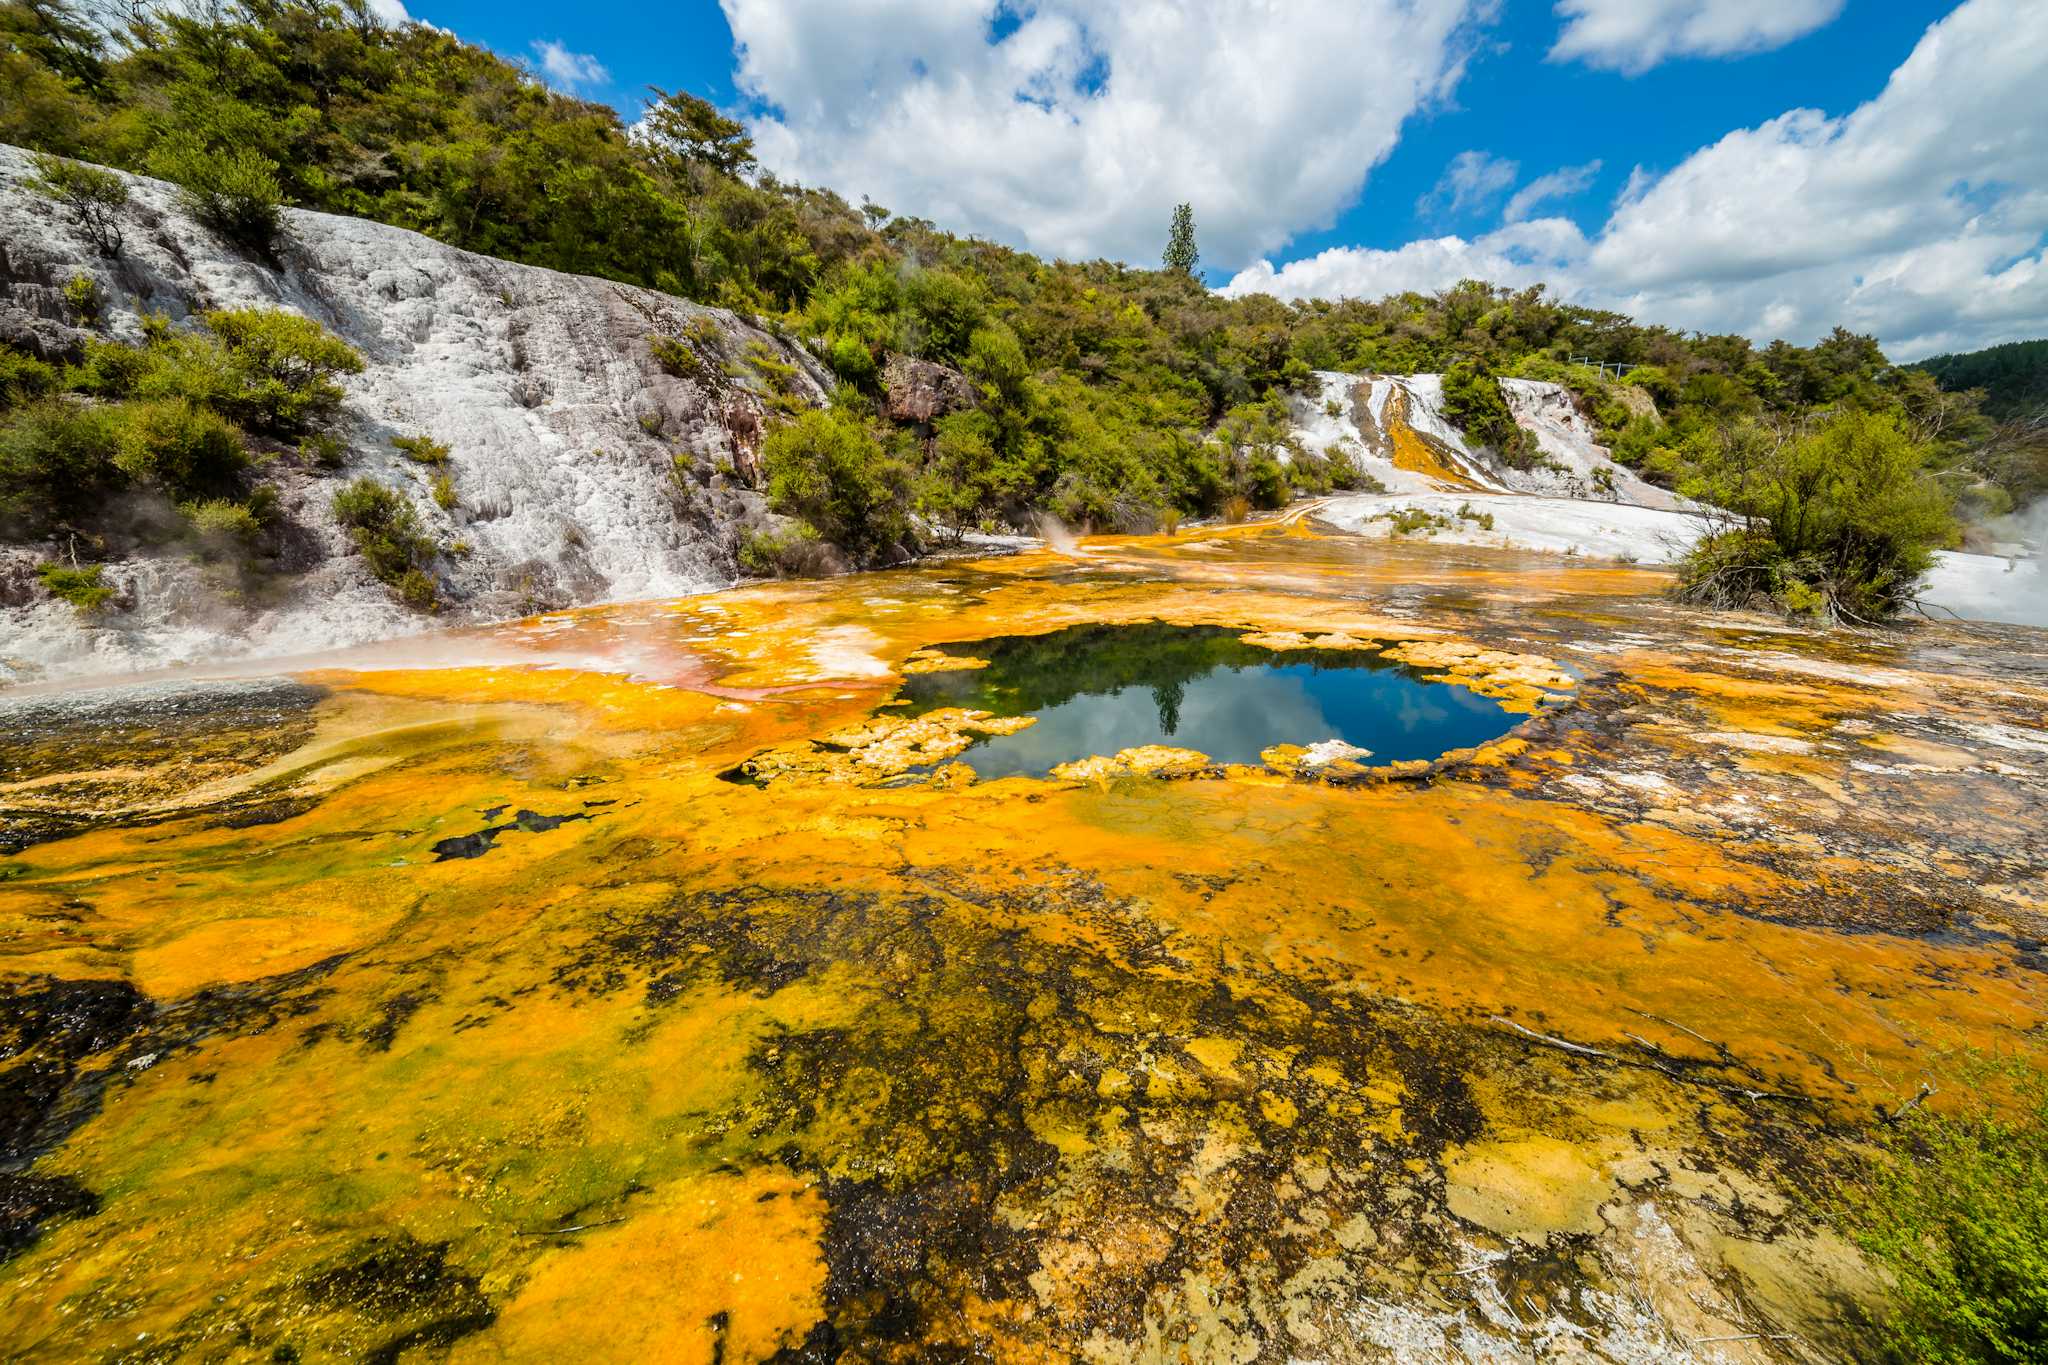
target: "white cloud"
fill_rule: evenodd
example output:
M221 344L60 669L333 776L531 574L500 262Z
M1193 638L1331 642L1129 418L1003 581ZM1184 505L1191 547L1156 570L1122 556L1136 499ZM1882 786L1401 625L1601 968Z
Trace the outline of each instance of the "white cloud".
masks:
M1431 191L1419 199L1416 205L1418 216L1429 217L1445 213L1456 215L1476 212L1488 206L1513 185L1520 171L1515 161L1494 157L1484 151L1468 150L1454 156Z
M374 17L387 26L395 27L411 22L411 17L401 0L369 0L369 8Z
M1509 200L1503 212L1504 220L1510 223L1525 221L1537 205L1549 200L1574 196L1588 188L1603 164L1597 159L1583 165L1566 167L1537 178L1516 192Z
M753 125L762 163L784 177L870 195L894 209L1061 256L1156 259L1175 203L1192 202L1205 259L1231 265L1272 250L1298 231L1326 225L1355 200L1366 175L1393 148L1404 118L1448 93L1461 75L1474 0L1349 0L1342 4L1275 4L1264 0L860 0L720 0L739 48L738 85L769 111Z
M1637 175L1595 238L1574 243L1544 222L1513 224L1473 241L1447 237L1390 251L1339 250L1277 268L1262 262L1231 281L1228 291L1375 296L1395 287L1431 288L1462 274L1515 284L1546 278L1564 296L1675 326L1810 341L1836 322L1878 335L1897 359L2048 333L2048 80L2048 9L2034 0L1971 0L1929 30L1878 96L1840 119L1799 109L1701 148L1664 176ZM1553 233L1542 269L1531 269L1527 231Z
M1636 75L1667 59L1682 56L1721 56L1775 49L1828 23L1842 10L1844 0L1559 0L1555 11L1567 21L1549 55L1553 61L1580 60L1594 66Z
M550 40L536 40L531 44L542 76L549 85L559 90L572 93L584 87L606 85L610 80L610 72L593 55L570 51L561 42Z
M1279 268L1263 260L1235 276L1222 291L1230 294L1269 293L1288 298L1376 297L1408 290L1432 292L1474 277L1514 287L1555 281L1581 263L1589 245L1580 230L1568 220L1553 218L1507 225L1475 238L1450 236L1412 241L1396 249L1334 248Z

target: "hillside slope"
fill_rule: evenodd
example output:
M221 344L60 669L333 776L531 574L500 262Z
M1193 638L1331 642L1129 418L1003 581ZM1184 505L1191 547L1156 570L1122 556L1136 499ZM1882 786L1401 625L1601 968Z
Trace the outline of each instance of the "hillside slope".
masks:
M61 287L80 274L95 279L107 297L99 332L138 341L144 313L163 313L177 326L205 308L282 307L317 320L361 352L366 368L346 381L344 461L329 471L287 455L270 472L294 531L295 565L256 592L228 588L175 551L108 564L117 607L90 623L34 587L33 564L58 552L51 546L0 548L0 681L103 672L243 654L295 653L576 603L704 590L733 581L735 528L760 515L760 497L743 486L754 463L768 404L822 404L825 373L801 351L727 313L640 288L495 260L366 220L287 210L285 242L274 265L233 249L181 211L172 185L133 175L121 220L127 244L119 261L105 261L53 205L26 189L27 154L0 148L0 339L52 359L76 352L88 333L70 322ZM443 611L431 618L406 610L367 571L328 511L334 489L365 473L408 492L431 533L455 551L436 565ZM445 511L428 495L429 472L393 448L392 437L424 435L446 444L458 505ZM653 334L687 339L698 360L693 378L666 374L649 352Z

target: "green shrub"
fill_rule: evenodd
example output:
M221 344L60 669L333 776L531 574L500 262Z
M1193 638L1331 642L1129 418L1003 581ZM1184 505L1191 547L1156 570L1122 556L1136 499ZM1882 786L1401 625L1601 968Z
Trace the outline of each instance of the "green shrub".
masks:
M240 553L261 533L262 524L253 508L224 498L183 504L179 509L189 528L201 558L210 560L231 557Z
M659 335L649 337L650 350L656 362L666 373L679 378L701 378L704 371L704 362L695 350L683 341Z
M337 437L328 433L314 433L302 439L299 445L299 455L313 466L324 469L337 469L345 463L347 453L345 444Z
M134 395L145 374L153 369L152 351L120 342L95 337L86 339L83 360L78 364L67 368L64 379L65 387L81 392L109 398L122 398Z
M908 472L887 456L871 434L858 421L829 411L810 410L767 434L762 451L771 505L779 512L800 518L827 539L862 560L872 560L911 539L907 505Z
M120 410L120 439L114 463L129 478L161 487L180 500L214 496L231 489L249 461L238 430L224 418L183 398L126 403Z
M96 326L101 319L105 301L102 289L92 277L81 273L73 276L63 288L62 295L67 311L78 324L88 327Z
M1538 452L1530 435L1515 423L1493 371L1465 361L1447 369L1443 376L1443 409L1447 417L1462 429L1469 441L1492 450L1510 468L1527 471L1539 463Z
M0 413L22 403L48 395L58 388L58 373L55 367L31 355L0 344Z
M431 484L431 496L438 507L445 511L451 511L458 506L458 494L449 475L444 472L436 475Z
M417 512L401 494L369 477L360 477L336 493L331 504L335 521L347 531L375 577L393 588L406 604L420 610L433 610L438 603L433 580L425 573L435 555L433 542L422 530Z
M974 334L981 329L988 312L984 287L977 279L940 268L916 271L903 286L903 298L908 320L901 350L947 363L960 364L969 355Z
M166 321L145 319L147 344L139 347L97 338L87 340L83 362L66 373L68 386L104 397L178 398L206 406L251 430L282 437L294 436L331 415L344 395L334 376L361 371L362 361L353 349L307 318L276 310L238 310L202 314L205 333L172 330Z
M1965 1097L1949 1112L1918 1105L1889 1124L1875 1160L1843 1190L1845 1214L1859 1242L1888 1274L1892 1310L1883 1323L1895 1360L1933 1365L2048 1361L2048 1071L2035 1059L1972 1063Z
M153 171L180 186L180 201L192 216L231 242L264 254L272 250L281 229L283 197L275 163L248 146L225 151L210 149L192 138L178 138L165 143L150 157Z
M806 524L800 523L780 531L771 532L748 527L741 529L737 549L737 562L742 572L750 576L779 578L813 576L828 572L833 568L831 553L815 530Z
M1449 528L1451 522L1446 518L1419 507L1409 507L1376 515L1372 520L1388 520L1395 536L1406 537L1417 533L1432 534L1436 531Z
M1802 432L1746 424L1721 446L1703 476L1705 497L1737 518L1703 538L1682 564L1679 597L1713 606L1744 606L1767 600L1793 613L1866 621L1890 619L1907 605L1933 561L1934 550L1955 534L1947 494L1923 471L1927 452L1889 415L1844 409Z
M424 434L413 436L401 436L392 438L392 444L412 462L433 467L445 465L451 454L450 447Z
M82 615L96 615L115 594L115 589L104 583L102 566L96 564L83 567L69 566L47 560L37 566L36 572L43 585L53 596L70 604Z
M125 243L117 212L130 198L126 183L118 174L77 161L37 152L31 159L35 172L27 183L31 189L61 204L69 210L73 224L82 230L103 257L118 257Z
M834 336L828 345L826 359L828 364L838 378L859 388L871 388L878 382L880 369L870 346L856 336L848 334Z
M364 364L358 352L311 319L281 310L245 309L204 313L200 320L226 350L236 387L220 409L254 429L282 435L296 434L310 423L329 417L344 398L336 376L361 372Z
M97 405L79 406L54 397L37 400L9 415L0 426L0 528L20 536L40 536L99 511L105 495L121 481L114 460L121 447L123 425L113 410Z

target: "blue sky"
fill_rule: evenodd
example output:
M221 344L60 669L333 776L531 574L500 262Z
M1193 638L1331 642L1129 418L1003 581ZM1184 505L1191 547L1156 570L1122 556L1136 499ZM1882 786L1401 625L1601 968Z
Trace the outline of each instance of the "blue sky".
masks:
M2041 259L2048 158L2048 5L2038 0L1971 0L1963 6L1895 0L1375 0L1269 9L1252 0L731 0L656 8L596 3L577 8L456 0L410 0L413 15L534 65L553 84L635 115L647 84L695 91L754 123L765 162L784 174L1049 254L1153 260L1173 200L1193 200L1211 284L1295 295L1439 287L1467 271L1519 284L1545 278L1556 291L1678 325L1809 340L1837 320L1878 333L1896 352L1924 351L2048 332L2048 268ZM1561 192L1509 203L1543 176ZM1976 148L1977 163L1939 163L1958 144ZM1912 90L1887 92L1887 80L1912 63Z

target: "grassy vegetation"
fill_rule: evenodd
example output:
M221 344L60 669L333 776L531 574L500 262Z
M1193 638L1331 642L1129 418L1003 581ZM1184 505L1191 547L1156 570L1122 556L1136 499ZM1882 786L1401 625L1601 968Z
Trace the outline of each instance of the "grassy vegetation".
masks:
M1884 1324L1892 1359L1917 1365L1980 1365L2048 1362L2048 1071L2020 1059L1978 1062L1967 1097L1954 1111L1917 1106L1889 1125L1876 1158L1843 1191L1843 1214L1863 1247L1889 1275L1892 1306Z

